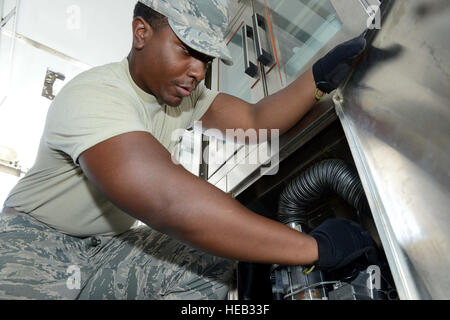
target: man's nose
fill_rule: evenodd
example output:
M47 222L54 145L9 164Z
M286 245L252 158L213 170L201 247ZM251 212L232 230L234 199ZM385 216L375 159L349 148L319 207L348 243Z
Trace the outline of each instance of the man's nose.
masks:
M188 72L188 76L195 78L195 79L197 83L201 82L205 77L206 70L206 66L204 62L200 60L193 57L192 58Z

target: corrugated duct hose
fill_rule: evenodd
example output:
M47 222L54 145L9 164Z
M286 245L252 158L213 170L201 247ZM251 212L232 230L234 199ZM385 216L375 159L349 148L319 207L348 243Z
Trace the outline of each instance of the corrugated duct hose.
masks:
M342 160L336 159L322 160L308 168L297 177L289 182L280 195L278 213L278 220L286 225L296 229L300 225L302 233L309 227L308 222L314 218L314 213L308 213L318 201L324 199L333 193L338 195L357 210L358 220L366 220L371 218L370 209L356 169ZM301 266L282 266L274 265L271 273L272 291L275 299L323 299L327 294L325 286L336 280L349 282L354 280L362 274L368 273L363 270L366 266L360 265L349 265L340 270L324 273L320 270L309 270ZM379 266L383 275L389 275L387 263L383 257L380 261L374 256L371 261L367 260L369 264ZM388 276L387 282L383 282L383 287L390 292L395 292L392 279ZM283 278L283 273L292 275L287 283ZM382 297L379 291L377 297ZM369 293L365 292L366 296L369 297ZM355 286L359 285L356 281Z
M336 159L330 159L316 163L303 172L300 176L294 178L282 192L280 196L278 212L278 220L287 225L293 222L299 223L303 226L307 226L308 219L310 218L307 213L312 204L332 193L336 193L351 205L358 210L358 215L365 215L369 209L366 197L359 178L355 168L351 166L342 160Z
M312 214L308 213L317 202L324 199L333 193L338 195L352 206L357 209L359 218L367 218L370 214L368 203L358 175L356 169L342 160L336 159L331 159L316 163L304 171L297 177L291 180L281 193L278 205L278 220L288 226L296 228L300 225L302 230L307 229L309 220L314 218ZM304 288L307 284L324 283L324 277L319 269L305 274L302 266L283 266L273 265L270 272L273 299L289 299L284 296L297 288ZM249 299L261 297L262 293L266 291L266 284L260 279L265 279L264 274L268 274L266 266L242 263L239 268L242 280L240 284L240 298ZM322 285L302 291L303 298L296 295L296 299L302 299L309 295L316 297L326 297L325 287ZM282 276L284 271L291 275L289 282L285 283L286 279ZM261 274L256 276L255 270L259 270Z

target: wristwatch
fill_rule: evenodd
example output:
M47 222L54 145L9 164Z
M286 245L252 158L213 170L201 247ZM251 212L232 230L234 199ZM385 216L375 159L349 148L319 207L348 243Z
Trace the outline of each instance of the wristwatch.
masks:
M315 91L315 97L316 101L320 101L325 95L325 93L318 88L316 88Z

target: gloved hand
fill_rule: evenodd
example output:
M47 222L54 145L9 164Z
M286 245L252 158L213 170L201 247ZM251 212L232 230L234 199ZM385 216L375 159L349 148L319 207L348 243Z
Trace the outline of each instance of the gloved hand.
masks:
M361 54L364 50L366 46L366 41L363 34L356 38L350 40L339 45L332 50L319 60L313 65L313 74L317 88L324 92L329 93L336 89L345 78L351 68L352 60Z
M309 233L318 243L319 258L314 265L319 269L331 271L345 266L364 254L373 256L376 252L376 245L369 233L358 224L352 221L343 219L327 219L320 225Z

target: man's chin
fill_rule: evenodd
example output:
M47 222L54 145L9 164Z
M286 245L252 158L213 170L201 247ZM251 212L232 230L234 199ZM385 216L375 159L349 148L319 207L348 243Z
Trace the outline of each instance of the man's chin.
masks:
M180 97L174 97L170 99L163 100L164 104L165 104L171 107L177 107L181 104L182 100L182 98Z

